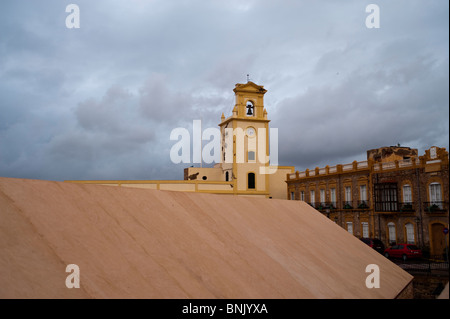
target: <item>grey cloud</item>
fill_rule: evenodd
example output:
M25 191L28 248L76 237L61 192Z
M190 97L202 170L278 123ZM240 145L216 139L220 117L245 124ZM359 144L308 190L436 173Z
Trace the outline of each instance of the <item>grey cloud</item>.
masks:
M137 104L137 98L123 88L116 86L112 86L99 101L92 99L81 102L75 110L76 123L72 129L68 128L64 133L54 138L50 143L50 152L63 158L73 158L79 156L84 160L103 159L113 156L117 152L128 152L141 148L145 145L154 141L155 135L149 122L142 119L139 115Z
M173 142L169 140L170 131L177 127L191 128L193 119L202 119L204 127L217 127L221 114L230 115L234 102L234 83L243 83L248 72L253 81L268 89L265 100L272 126L280 129L280 163L295 166L299 169L363 158L367 149L398 143L422 149L431 145L448 147L448 2L440 0L431 1L409 0L376 2L381 8L381 29L371 31L365 27L365 7L370 1L351 0L344 3L333 1L222 1L133 1L131 5L116 1L77 1L81 11L81 29L70 30L65 27L65 4L55 0L27 1L4 0L0 14L0 81L0 175L50 179L182 178L182 167L171 164L168 153Z
M430 145L442 141L442 134L448 134L448 109L442 106L448 105L448 96L444 89L448 84L448 79L441 65L435 63L427 58L419 58L376 71L351 74L345 80L334 86L322 86L310 88L306 93L279 103L284 106L275 114L273 124L291 128L281 130L280 135L283 142L280 152L285 155L284 161L291 161L302 167L308 167L317 163L322 163L331 158L344 158L351 154L362 154L368 149L387 145L406 144L426 137Z

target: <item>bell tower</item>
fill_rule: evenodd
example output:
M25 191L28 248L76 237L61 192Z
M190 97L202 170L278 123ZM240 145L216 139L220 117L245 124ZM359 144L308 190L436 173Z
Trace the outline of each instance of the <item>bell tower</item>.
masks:
M269 166L269 121L267 118L267 112L264 107L264 94L268 91L263 87L249 81L244 84L236 84L234 89L235 97L235 104L231 116L227 118L222 114L220 126L222 139L222 168L225 180L232 182L234 194L249 194L254 195L269 196L269 177L266 173Z
M233 90L235 93L236 102L235 106L233 110L233 115L240 119L253 120L251 119L260 120L267 119L267 113L264 107L264 94L268 91L262 86L260 86L250 81L245 84L236 84Z

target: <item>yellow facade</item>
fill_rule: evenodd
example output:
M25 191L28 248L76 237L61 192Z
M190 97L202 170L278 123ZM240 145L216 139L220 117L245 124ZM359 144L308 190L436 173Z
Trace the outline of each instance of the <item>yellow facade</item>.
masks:
M219 125L221 134L221 143L222 149L221 162L210 168L189 167L185 169L185 181L153 181L149 180L141 181L69 181L67 182L85 183L164 190L191 192L202 192L211 193L286 199L286 175L294 172L294 167L288 166L270 166L269 159L269 122L264 104L264 95L267 91L262 87L250 81L244 84L236 84L234 90L236 102L231 115L227 118L222 114L221 121Z

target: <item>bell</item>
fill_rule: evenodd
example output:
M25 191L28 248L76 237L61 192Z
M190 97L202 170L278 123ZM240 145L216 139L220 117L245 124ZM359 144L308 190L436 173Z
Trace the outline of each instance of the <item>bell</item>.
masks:
M252 106L251 105L247 105L248 111L247 110L247 115L252 115Z

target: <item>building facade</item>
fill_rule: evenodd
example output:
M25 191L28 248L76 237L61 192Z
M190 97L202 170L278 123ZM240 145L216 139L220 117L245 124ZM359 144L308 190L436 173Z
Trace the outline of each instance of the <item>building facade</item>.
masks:
M287 175L288 199L306 201L322 213L357 237L374 238L381 239L387 246L396 243L411 243L415 244L431 255L444 255L448 245L448 235L444 235L444 229L448 227L449 180L448 169L449 157L445 148L432 147L422 156L418 156L417 149L399 147L386 147L367 151L367 161L353 163L297 172Z

